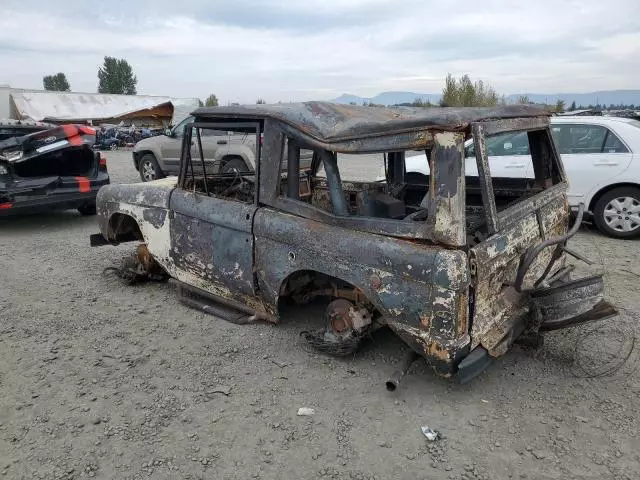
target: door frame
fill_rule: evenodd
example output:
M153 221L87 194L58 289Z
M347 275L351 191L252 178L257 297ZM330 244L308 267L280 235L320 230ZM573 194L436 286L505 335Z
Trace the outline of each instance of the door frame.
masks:
M191 141L193 128L206 128L231 131L241 126L248 128L254 128L256 133L255 178L256 187L254 199L254 204L258 206L260 194L259 196L261 169L261 148L260 137L263 132L261 122L257 121L219 122L212 121L202 122L197 120L186 125L183 140L180 159L180 166L178 176L178 188L182 188L186 179L189 174L194 175L193 170L188 171L187 164L192 166L191 149ZM200 149L203 170L203 174L206 180L206 172L204 162L204 155Z
M535 118L508 122L503 120L491 122L476 122L471 125L477 167L488 232L490 236L530 213L532 205L537 209L553 197L560 194L559 190L567 190L567 178L552 136L548 119ZM545 174L555 172L558 178L554 185L547 188L527 201L521 202L498 213L496 203L485 137L511 131L527 131L529 135L530 149L530 156L534 171L536 182L546 182L547 178ZM546 154L552 157L551 172L544 172L544 153L539 145L535 147L531 145L532 135L541 134L543 138L538 139L539 143L543 141L547 144L548 150Z
M171 212L172 224L170 233L173 253L174 241L185 242L187 253L201 254L198 264L207 266L211 263L210 269L198 272L197 276L204 277L208 282L197 286L218 295L225 290L232 299L243 302L247 301L246 295L257 295L255 269L255 238L253 234L253 225L255 214L259 207L259 161L256 168L254 200L249 204L213 195L207 190L196 192L184 187L188 178L204 177L206 185L207 173L205 168L202 173L194 172L192 162L204 161L204 154L198 159L192 159L191 145L193 128L209 128L219 130L231 130L240 127L255 129L257 138L261 133L261 123L255 122L192 122L186 126L182 145L179 175L177 186L172 194L169 207ZM174 231L174 226L180 222L188 222L196 231L192 240L185 239L181 232ZM231 252L230 257L216 260L221 250ZM225 239L225 245L214 245L214 238ZM178 267L179 261L174 261L177 269L193 274L186 267ZM218 174L214 177L232 177L237 174ZM238 243L233 241L234 236L241 239ZM260 153L260 146L258 141L256 153ZM207 209L214 206L213 211Z

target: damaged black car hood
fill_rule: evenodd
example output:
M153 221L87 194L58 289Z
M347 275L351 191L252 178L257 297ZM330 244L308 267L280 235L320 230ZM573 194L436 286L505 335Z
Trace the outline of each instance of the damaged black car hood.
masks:
M75 147L85 145L91 147L95 142L96 136L96 132L93 128L81 125L62 125L49 129L19 137L12 137L6 140L0 141L0 160L7 162L20 162L25 161L46 153L50 153L70 147Z

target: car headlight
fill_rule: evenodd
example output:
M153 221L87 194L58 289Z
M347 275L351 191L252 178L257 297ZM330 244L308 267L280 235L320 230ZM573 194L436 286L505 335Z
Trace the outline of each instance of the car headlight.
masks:
M0 175L7 175L8 173L8 172L7 168L1 165L0 166Z

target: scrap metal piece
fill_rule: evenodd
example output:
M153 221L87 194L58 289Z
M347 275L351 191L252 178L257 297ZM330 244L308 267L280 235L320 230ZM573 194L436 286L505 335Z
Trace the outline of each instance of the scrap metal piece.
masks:
M455 378L458 384L466 384L478 376L488 368L493 361L493 357L491 357L486 349L482 346L478 346L466 357L462 360L458 366L458 371Z
M514 287L518 292L522 292L522 285L526 274L529 268L538 255L546 248L550 246L560 244L565 242L570 238L576 234L581 224L585 207L584 203L580 203L578 212L575 223L568 232L564 235L548 239L535 246L529 248L526 253L517 273Z
M564 246L563 249L566 253L574 257L575 258L584 262L588 265L590 266L594 264L595 263L584 256L575 251Z
M421 430L423 434L427 439L428 441L432 442L437 440L441 438L441 434L437 431L427 426L421 426Z
M242 304L229 299L218 296L204 290L197 288L175 279L170 279L169 283L176 285L179 299L183 303L236 324L247 324L259 319L276 323L274 318L265 313L255 310L247 305Z
M398 387L402 378L406 375L408 371L411 366L420 356L414 351L410 351L405 358L402 364L401 369L394 372L391 376L386 382L386 389L389 391L395 391Z
M615 307L605 300L602 300L590 310L580 315L561 321L547 321L542 323L540 327L540 332L551 331L571 327L585 323L590 322L607 319L617 315L619 313Z
M542 325L548 322L553 323L559 323L570 318L581 315L589 311L604 298L604 284L602 275L596 275L563 284L559 286L540 289L535 290L531 292L531 298L534 304L540 311L542 318Z
M356 351L360 341L359 337L352 335L339 337L323 330L315 332L303 331L301 334L308 344L319 352L338 357L351 355Z

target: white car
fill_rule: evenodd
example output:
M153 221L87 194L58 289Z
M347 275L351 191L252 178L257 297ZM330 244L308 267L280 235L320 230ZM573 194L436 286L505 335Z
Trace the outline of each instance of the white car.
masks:
M551 117L551 131L562 159L569 182L568 198L571 206L576 207L583 202L599 230L610 237L629 238L640 234L640 121L618 117L596 116ZM534 178L527 133L521 132L498 135L487 139L487 145L491 175L500 178ZM424 181L421 177L429 174L428 164L423 153L406 159L407 180ZM465 167L467 176L477 176L477 167L473 145L470 141L465 144L466 162Z

